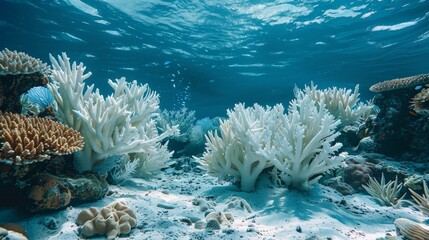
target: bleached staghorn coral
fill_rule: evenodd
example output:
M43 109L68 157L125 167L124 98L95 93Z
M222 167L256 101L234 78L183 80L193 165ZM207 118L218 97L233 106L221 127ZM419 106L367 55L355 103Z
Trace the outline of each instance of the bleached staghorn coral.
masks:
M203 168L207 169L209 174L221 178L228 176L233 176L240 179L242 191L253 191L255 183L260 173L266 168L275 166L273 174L280 177L287 186L300 189L307 189L320 178L323 173L329 170L344 166L345 153L336 154L342 144L333 142L339 134L336 129L341 121L335 119L324 107L323 103L317 104L307 96L293 101L286 116L283 106L279 104L271 108L266 108L256 105L252 108L246 108L241 104L236 105L233 111L228 110L228 119L220 123L220 134L211 132L206 135L206 151L200 159Z
M317 89L317 87L312 81L310 86L306 86L301 90L296 87L294 90L296 99L300 99L304 97L304 96L308 96L312 99L318 103L323 103L325 107L333 116L341 121L340 128L342 129L346 126L351 124L355 122L361 118L365 118L373 112L374 106L372 102L370 101L366 103L359 102L359 86L357 84L352 94L352 89L340 88L335 87L321 90Z
M84 74L85 68L81 62L78 66L75 61L72 65L65 53L58 57L58 62L51 54L50 57L53 67L51 82L49 86L57 102L59 115L66 124L81 132L85 140L85 146L82 152L75 154L76 166L81 171L90 170L109 156L133 153L154 153L163 151L163 146L158 142L177 131L177 127L167 128L163 133L158 134L155 118L159 107L159 97L157 93L150 90L147 84L141 85L134 81L130 84L123 78L107 81L115 92L105 98L99 92L97 88L94 92L94 85L88 86L85 92L83 91L85 85L83 81L89 77L91 73Z
M273 114L271 108L266 109L256 104L251 108L245 108L244 104L236 104L234 109L226 111L229 118L224 121L220 120L220 135L216 132L210 131L206 136L206 150L201 158L197 158L202 164L203 168L207 169L209 175L223 179L228 176L232 176L240 180L241 184L241 190L247 192L253 191L255 186L256 181L261 172L272 165L266 157L261 154L261 150L267 140L269 141L272 134L271 130L266 126L276 120L277 115ZM275 105L276 113L282 112L283 107L280 105Z
M264 154L277 169L271 173L278 175L285 185L294 188L304 190L308 190L312 184L316 183L324 173L330 170L345 166L344 160L346 156L346 153L335 154L342 147L342 143L334 143L335 138L340 134L335 130L341 121L335 119L324 107L324 103L317 104L307 96L291 101L287 114L280 118L281 123L276 125L272 122L267 126L272 128L273 135L271 141L271 146L267 144L264 150Z

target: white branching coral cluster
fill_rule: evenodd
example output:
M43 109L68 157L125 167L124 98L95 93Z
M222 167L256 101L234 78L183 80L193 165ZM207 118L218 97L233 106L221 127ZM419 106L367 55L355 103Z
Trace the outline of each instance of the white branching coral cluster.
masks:
M324 173L330 170L345 166L344 161L347 153L336 154L343 145L340 143L334 143L334 140L341 134L335 130L341 122L333 117L326 109L323 103L316 104L313 100L308 97L305 97L291 101L287 114L281 120L281 124L274 127L274 135L271 149L267 148L266 155L274 165L278 172L281 180L288 186L295 188L304 190L308 189L312 184L317 183Z
M0 52L0 75L13 74L11 75L20 74L29 74L39 72L47 76L49 72L49 66L45 63L44 63L39 59L34 58L30 56L23 52L11 51L6 48Z
M346 126L351 124L362 118L367 118L374 110L374 106L371 101L364 103L359 101L359 85L357 85L352 93L351 89L333 87L331 88L321 90L316 88L318 87L312 82L310 86L305 86L303 90L296 88L294 89L295 97L299 99L305 97L303 96L308 96L312 99L317 103L323 103L326 109L337 119L341 120L340 129L342 129Z
M113 89L113 94L105 97L99 93L98 89L94 90L94 85L87 86L84 92L85 81L92 73L84 73L86 68L83 64L70 63L69 59L64 52L57 60L50 54L53 69L49 87L53 94L58 105L58 112L64 123L77 130L83 135L85 142L84 150L75 155L76 167L82 171L92 170L94 166L101 163L110 156L128 154L139 154L143 153L152 156L150 169L157 169L165 164L171 155L166 149L166 145L159 142L169 136L176 133L177 127L166 127L163 133L158 133L156 118L159 105L159 97L157 93L149 89L147 84L141 85L134 81L130 83L124 78L107 81ZM141 165L148 164L147 158L139 160Z
M264 143L269 142L272 134L272 129L267 128L268 124L276 120L275 113L282 112L282 105L277 105L273 108L264 108L256 104L251 108L245 108L244 104L237 104L234 109L227 111L228 119L224 121L220 120L220 135L216 132L209 132L206 136L206 151L199 160L210 175L223 179L229 176L232 176L240 180L242 190L248 192L253 191L258 177L264 169L272 165L264 155L263 151Z
M249 192L254 190L256 180L264 169L274 166L272 174L279 177L288 186L300 189L307 189L320 178L320 175L327 171L344 165L345 154L335 155L341 146L341 143L332 143L339 134L336 129L340 122L333 117L324 107L323 103L318 104L308 96L304 96L291 102L287 114L285 114L283 106L279 104L273 107L264 108L258 105L246 109L243 104L237 104L233 110L228 110L228 119L220 123L220 135L216 132L209 132L206 136L206 151L200 159L203 167L207 169L209 174L221 178L232 176L240 180L241 184L241 190Z
M183 107L177 111L173 110L165 110L161 112L160 117L156 120L158 120L159 128L161 131L165 131L170 125L177 125L180 131L180 134L169 137L181 142L185 142L190 141L191 130L194 125L196 121L195 115L195 111L189 110L185 107Z

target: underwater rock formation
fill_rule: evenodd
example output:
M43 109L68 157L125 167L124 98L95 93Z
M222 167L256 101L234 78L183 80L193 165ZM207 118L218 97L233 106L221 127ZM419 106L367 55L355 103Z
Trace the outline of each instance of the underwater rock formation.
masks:
M387 156L397 158L408 161L417 162L427 162L429 154L429 148L426 147L429 145L429 122L426 116L419 115L410 111L409 106L410 99L416 94L416 90L412 89L400 89L402 90L389 91L375 96L374 100L374 104L378 106L380 110L375 119L369 119L368 126L375 144L375 152L381 153Z
M29 189L25 199L26 207L29 211L34 212L38 212L42 211L49 210L63 209L70 204L71 197L71 193L65 184L59 181L55 178L45 174L43 175L37 176Z
M27 187L23 190L25 198L23 204L30 212L41 212L49 210L53 210L62 209L70 205L74 205L84 203L96 201L104 197L108 190L108 185L105 179L93 174L79 175L72 177L61 177L48 174L42 174L36 176L29 182Z
M33 87L40 86L48 84L48 76L50 71L48 65L39 59L36 59L22 52L12 51L6 48L5 50L0 51L0 111L4 111L17 113L21 113L21 107L19 99L21 95Z
M366 162L367 163L361 163L350 161L347 164L347 166L344 171L344 181L356 190L361 192L362 188L362 185L367 183L371 177L372 175L373 170L375 170L375 164L370 163Z

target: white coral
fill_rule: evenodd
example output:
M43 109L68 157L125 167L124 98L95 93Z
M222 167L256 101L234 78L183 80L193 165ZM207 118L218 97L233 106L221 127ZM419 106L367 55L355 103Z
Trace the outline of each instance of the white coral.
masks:
M279 104L271 108L264 108L255 104L253 108L245 108L243 104L236 105L233 111L228 110L228 119L220 123L220 135L216 132L209 132L206 136L206 151L199 160L210 175L222 178L229 176L235 177L241 181L241 190L246 191L253 191L257 178L264 169L274 165L275 169L272 173L280 176L284 183L288 186L300 189L307 189L320 178L323 173L331 169L335 169L344 165L345 154L335 155L341 146L341 143L332 143L339 134L336 130L341 121L335 119L324 107L324 103L316 104L309 96L292 101L288 110L288 114L284 113L283 105Z
M310 86L305 86L302 90L295 87L294 91L296 99L300 99L306 96L308 96L312 99L317 103L323 103L326 109L337 119L341 120L340 129L355 122L361 118L365 118L374 111L374 106L371 100L366 103L359 102L359 85L356 85L354 91L350 89L333 87L331 88L321 90L317 89L317 87L312 81Z
M271 165L267 158L261 154L261 149L264 145L264 142L269 141L271 134L270 129L266 128L266 123L276 117L271 112L271 108L266 109L256 104L251 108L245 108L244 104L236 104L234 109L227 112L229 119L224 121L220 120L220 137L217 131L206 134L206 151L199 160L210 175L223 179L228 176L233 176L240 180L241 184L241 190L248 192L253 191L258 177L263 170ZM282 108L280 104L274 108Z
M75 155L76 167L82 171L91 170L94 166L110 156L134 153L151 153L165 151L159 142L163 139L177 131L177 127L167 128L163 133L158 134L155 118L159 107L159 97L157 93L150 90L147 84L141 85L135 81L128 83L124 77L114 81L108 80L109 85L114 89L114 93L106 97L102 96L96 88L94 92L94 85L88 86L84 93L85 85L83 81L89 77L91 73L84 74L85 68L81 62L78 66L75 61L72 65L65 53L58 57L58 62L51 54L50 57L53 67L51 82L49 86L58 104L60 117L69 126L81 132L85 140L84 150Z
M282 124L274 130L273 146L265 149L266 156L279 172L280 178L284 181L286 185L294 188L306 190L313 184L317 182L323 174L329 170L344 166L345 152L336 156L336 152L341 148L342 143L334 143L335 138L340 134L335 131L340 122L333 117L324 107L323 103L317 104L307 96L302 98L291 101L286 117L282 118Z

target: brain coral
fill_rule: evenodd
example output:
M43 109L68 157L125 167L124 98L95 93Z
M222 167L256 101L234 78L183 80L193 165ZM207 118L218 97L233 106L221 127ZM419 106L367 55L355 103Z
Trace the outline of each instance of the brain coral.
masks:
M134 212L127 206L125 202L117 201L99 210L99 209L92 207L83 211L79 213L76 222L78 226L82 226L80 230L84 236L89 237L96 235L100 235L105 236L109 239L114 239L121 234L129 234L132 228L136 227L136 216Z
M58 122L47 119L35 117L29 118L22 115L9 113L0 114L0 160L7 163L20 164L30 163L34 161L48 159L50 155L58 155L69 154L83 149L83 139L80 133Z

